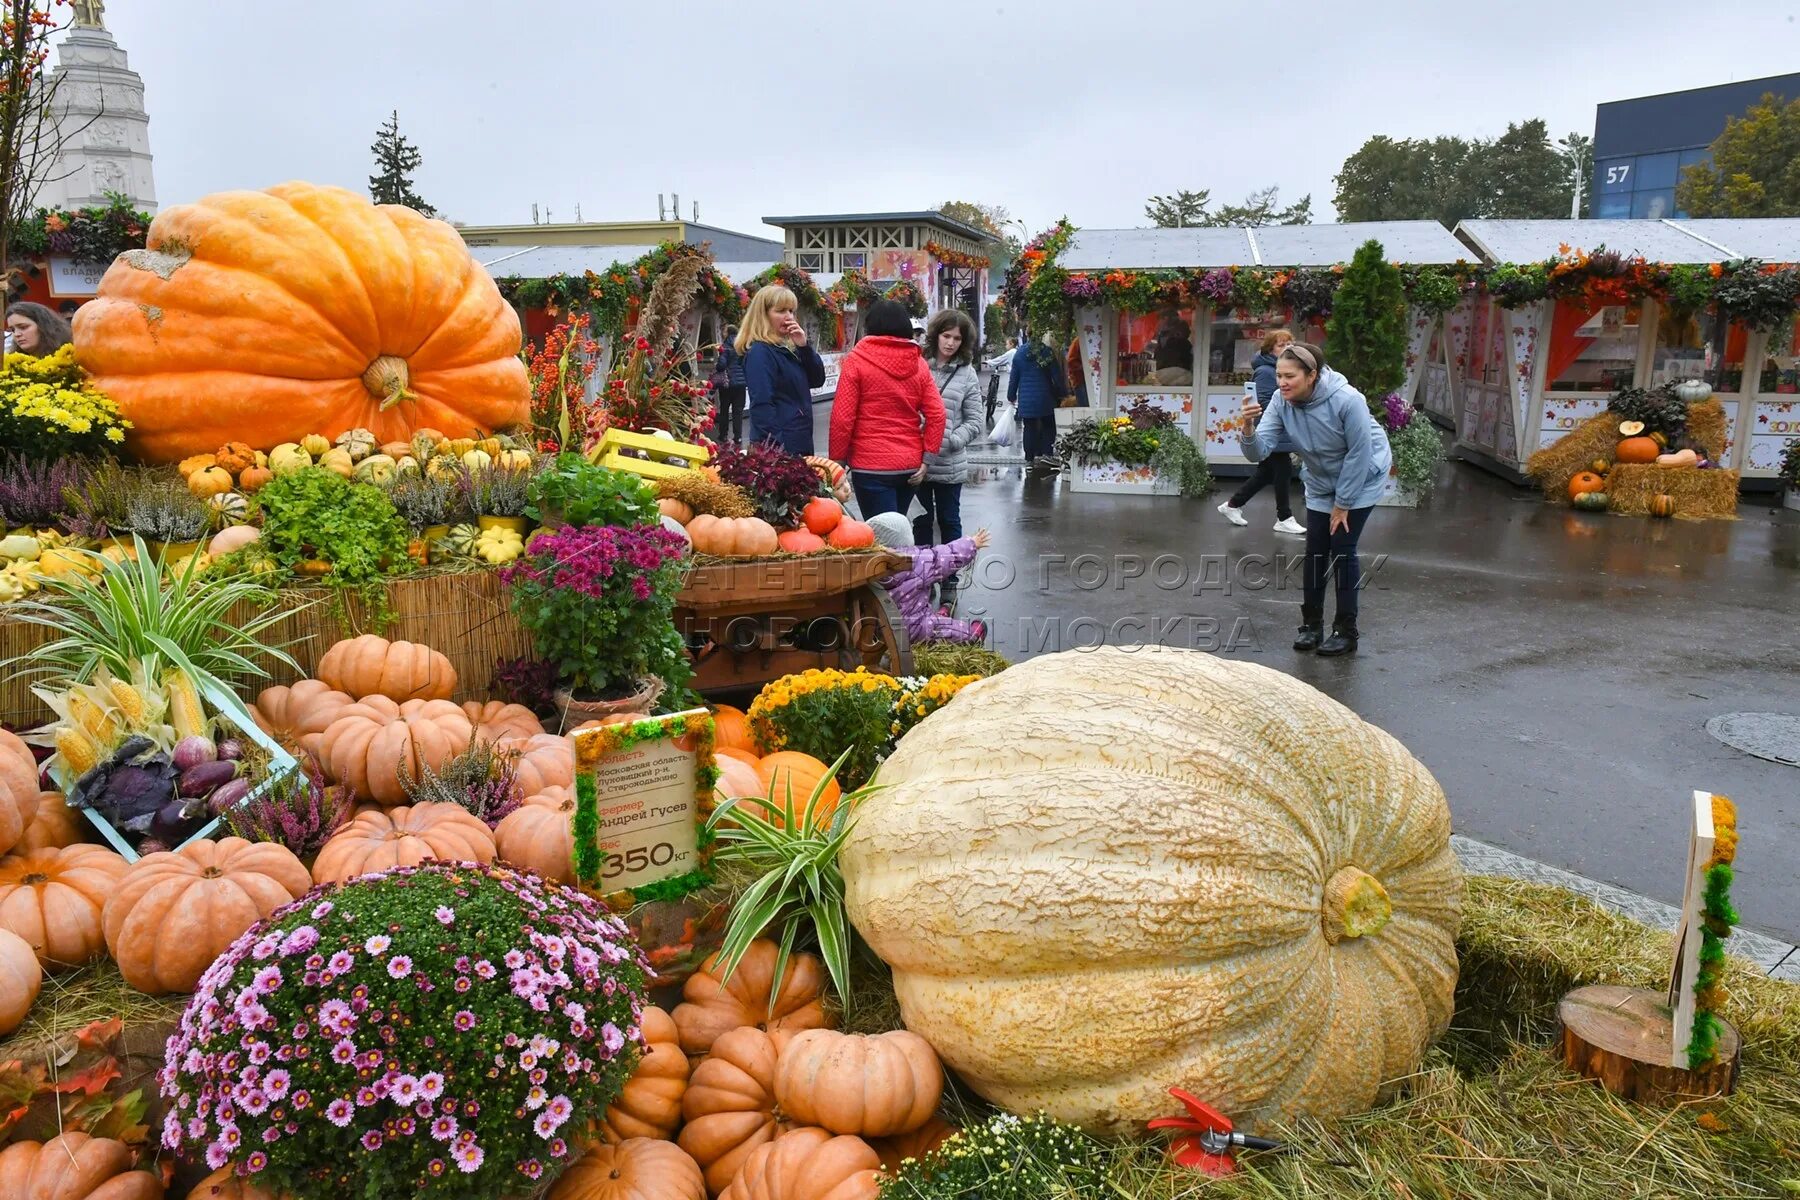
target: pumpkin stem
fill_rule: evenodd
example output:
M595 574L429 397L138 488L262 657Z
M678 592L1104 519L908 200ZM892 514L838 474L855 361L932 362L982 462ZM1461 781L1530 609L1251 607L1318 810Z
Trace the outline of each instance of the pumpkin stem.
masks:
M408 401L415 400L417 396L409 389L410 377L407 361L403 358L392 355L381 355L371 362L363 374L362 380L369 394L380 401L380 410L385 412L404 400Z
M1325 886L1322 907L1322 928L1327 941L1334 945L1346 939L1366 936L1376 933L1388 923L1392 915L1391 899L1378 879L1356 867L1346 866L1335 873Z

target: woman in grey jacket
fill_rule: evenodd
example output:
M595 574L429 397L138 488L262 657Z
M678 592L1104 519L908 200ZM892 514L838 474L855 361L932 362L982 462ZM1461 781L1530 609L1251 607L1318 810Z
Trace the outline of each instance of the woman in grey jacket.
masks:
M985 434L984 405L974 364L975 330L969 315L951 307L936 314L928 324L923 352L944 404L947 425L939 452L925 455L917 495L925 512L914 522L915 544L922 546L938 541L947 545L961 537L960 493L967 478L966 448ZM943 598L947 604L954 593L953 582L946 585ZM940 537L931 537L934 520Z
M1361 579L1356 547L1363 528L1383 490L1392 461L1387 439L1370 412L1365 398L1339 373L1328 368L1321 350L1307 343L1293 342L1282 351L1276 365L1277 393L1266 408L1250 397L1243 403L1244 429L1239 438L1246 459L1258 463L1284 441L1292 442L1303 459L1307 518L1302 621L1294 649L1332 656L1357 649L1358 586ZM1326 574L1335 575L1336 609L1331 636L1321 639Z

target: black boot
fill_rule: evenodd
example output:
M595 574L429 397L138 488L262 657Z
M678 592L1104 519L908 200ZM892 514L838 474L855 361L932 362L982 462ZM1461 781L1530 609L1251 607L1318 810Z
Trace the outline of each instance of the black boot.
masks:
M1316 653L1321 656L1337 656L1356 652L1358 641L1357 623L1355 616L1345 617L1340 616L1334 620L1332 634L1317 646Z
M1293 644L1293 649L1302 652L1314 651L1320 646L1322 634L1322 610L1311 609L1303 604L1302 609L1302 623L1298 631L1298 635Z

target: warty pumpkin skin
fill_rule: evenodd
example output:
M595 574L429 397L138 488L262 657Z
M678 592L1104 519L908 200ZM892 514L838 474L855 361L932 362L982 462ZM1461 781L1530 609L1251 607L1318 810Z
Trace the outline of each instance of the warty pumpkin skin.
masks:
M319 738L318 755L327 772L360 798L391 806L405 803L408 798L400 774L419 779L422 766L437 770L470 747L474 732L465 712L445 700L395 702L384 696L372 696L342 710Z
M0 929L0 1036L9 1035L23 1023L40 993L44 971L30 944L9 930Z
M319 738L344 710L356 703L354 698L317 679L306 679L289 686L276 686L264 689L258 696L251 714L261 729L278 740L317 754Z
M312 876L315 883L341 882L364 875L417 864L430 859L491 863L496 855L493 837L487 826L465 809L450 803L431 803L361 811L328 840L313 863Z
M19 1140L0 1152L0 1195L10 1200L162 1200L166 1192L159 1177L147 1171L133 1169L134 1154L121 1140L91 1137L84 1132L68 1132L43 1143Z
M572 819L576 801L569 788L553 787L541 793L528 797L493 828L498 857L511 864L531 871L545 878L564 883L574 883Z
M903 1030L868 1036L813 1029L795 1035L781 1051L775 1079L775 1093L780 1108L796 1123L820 1126L834 1133L876 1138L904 1134L920 1128L935 1114L945 1082L937 1055L923 1038Z
M592 1147L563 1173L549 1193L549 1200L705 1200L708 1192L700 1169L691 1157L669 1141L635 1138L618 1144Z
M47 970L76 967L99 955L105 946L101 920L102 908L127 868L124 858L113 851L91 844L12 855L0 860L0 928L9 929L30 944Z
M709 1191L715 1196L724 1191L756 1148L773 1139L789 1126L776 1110L773 1080L784 1035L771 1036L760 1029L748 1025L728 1031L715 1042L711 1053L694 1068L681 1104L684 1123L676 1143L701 1166Z
M826 973L818 957L804 952L791 953L778 992L774 975L779 948L771 939L757 939L751 944L728 981L722 983L715 975L720 957L714 953L683 986L683 1001L672 1013L683 1050L690 1054L707 1054L719 1037L742 1026L751 1026L789 1035L805 1030L830 1027L832 1023L821 1002ZM770 995L775 996L771 1017Z
M365 428L380 442L406 439L420 426L487 431L529 421L529 395L518 318L451 226L399 206L378 206L347 189L294 182L261 191L227 191L161 210L147 232L147 248L119 256L74 320L78 359L133 424L127 446L151 461L173 461L238 438L263 446Z
M176 851L152 853L131 865L106 903L102 917L106 943L127 983L147 994L191 992L212 962L252 925L309 891L313 882L309 871L289 849L276 843L252 843L242 838L226 837L219 840L199 839Z
M1044 655L969 688L907 735L882 767L841 856L851 921L892 970L904 1021L979 1093L1014 1112L1041 1111L1099 1132L1124 1133L1176 1111L1165 1088L1180 1083L1250 1128L1280 1116L1329 1118L1364 1110L1417 1064L1452 1014L1461 890L1444 795L1428 771L1392 737L1284 673L1194 651L1152 647Z
M0 855L17 845L37 815L40 795L39 771L29 747L11 731L0 730Z
M399 702L411 700L449 700L457 686L457 673L447 656L427 646L407 641L390 641L372 633L337 642L320 658L315 674L319 680L360 700L377 695Z
M758 1147L746 1160L740 1173L722 1194L719 1200L877 1200L880 1194L880 1158L864 1139L853 1136L835 1136L821 1128L803 1127L786 1132L773 1142Z
M611 1145L632 1139L672 1139L682 1121L682 1102L689 1084L690 1062L679 1046L677 1029L668 1013L653 1004L643 1009L640 1025L647 1048L618 1097L606 1110L598 1132L602 1141Z

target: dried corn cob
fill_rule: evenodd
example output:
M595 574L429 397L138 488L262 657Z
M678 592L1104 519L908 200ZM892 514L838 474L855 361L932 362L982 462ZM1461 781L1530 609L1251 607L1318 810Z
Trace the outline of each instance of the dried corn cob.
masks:
M81 729L65 723L57 728L54 739L54 747L72 774L77 778L92 769L99 762L99 748L91 737Z

